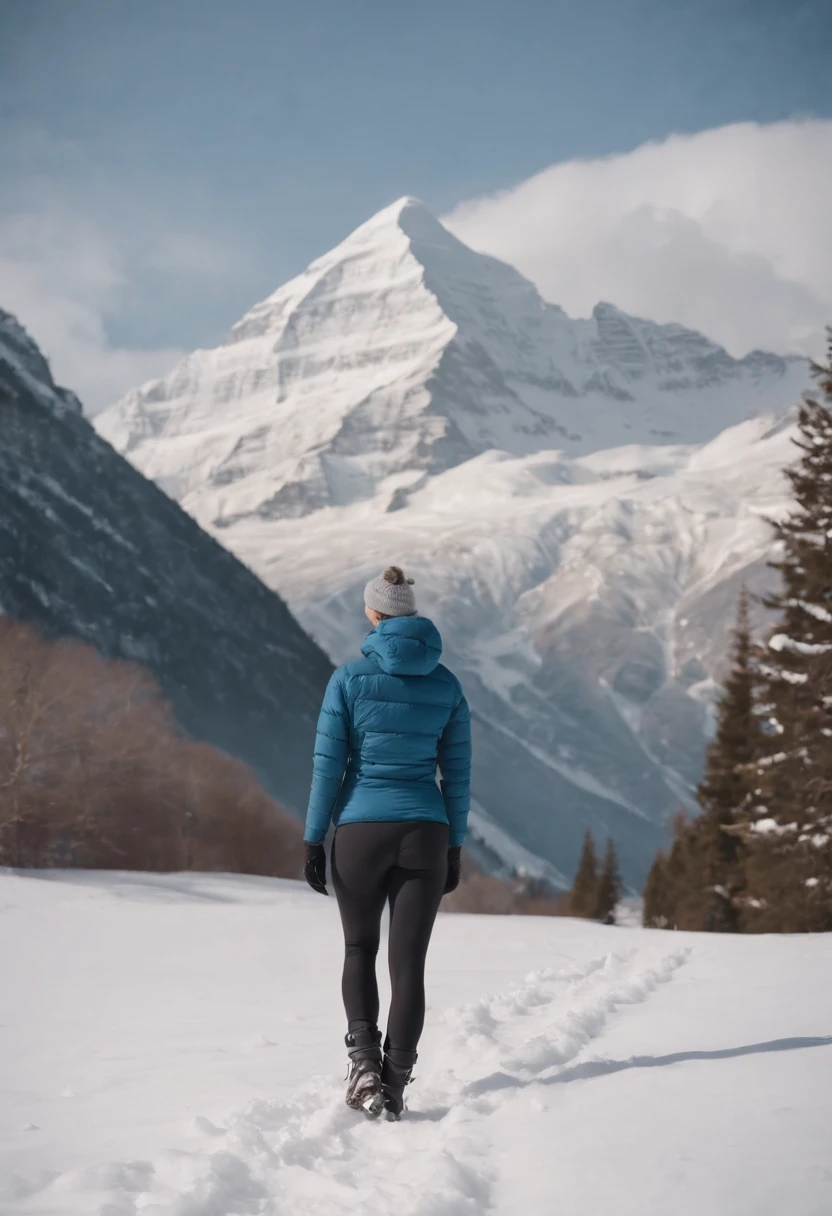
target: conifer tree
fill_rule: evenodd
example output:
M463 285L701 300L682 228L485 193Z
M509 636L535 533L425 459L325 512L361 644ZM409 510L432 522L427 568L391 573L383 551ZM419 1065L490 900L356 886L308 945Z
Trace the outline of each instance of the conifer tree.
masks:
M739 600L731 667L717 711L716 735L708 750L705 773L696 793L703 812L692 824L697 861L687 876L688 889L685 893L687 927L711 931L734 932L739 929L739 910L743 887L743 845L738 833L729 830L745 819L757 783L754 765L761 755L762 734L755 702L755 675L749 623L749 596L743 587Z
M668 858L666 870L666 899L668 928L690 930L702 929L703 913L704 868L695 821L683 811L676 816L674 823L674 839Z
M617 856L613 840L609 837L606 849L603 868L598 882L595 918L604 923L614 923L614 917L615 909L621 898L621 882Z
M659 849L649 871L643 892L643 902L642 923L645 928L666 928L669 924L669 914L667 871L667 859L663 851Z
M775 566L782 576L782 591L766 603L781 614L759 666L763 681L762 712L765 740L764 754L758 762L753 805L749 814L746 919L751 930L792 932L832 929L832 628L832 334L830 330L829 364L813 367L822 400L808 395L798 410L798 463L787 472L796 504L790 514L775 525L779 552Z
M587 830L581 856L569 900L569 910L571 915L578 917L593 918L596 911L598 896L598 873L595 846L591 831Z

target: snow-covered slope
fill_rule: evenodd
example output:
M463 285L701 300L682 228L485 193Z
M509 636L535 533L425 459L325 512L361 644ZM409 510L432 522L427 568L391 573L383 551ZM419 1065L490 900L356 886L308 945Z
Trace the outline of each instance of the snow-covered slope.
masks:
M243 318L219 349L193 353L165 379L137 389L95 421L100 431L288 600L337 661L354 655L360 634L360 588L368 575L393 559L413 568L425 607L438 614L450 658L468 681L477 718L476 796L487 814L522 845L569 873L587 825L616 835L628 877L638 882L661 835L656 825L691 797L701 763L705 707L742 576L756 582L769 537L759 514L783 500L777 469L789 452L775 418L795 402L806 381L806 364L758 352L738 361L697 333L628 317L610 305L599 305L589 320L571 320L510 267L465 248L419 204L407 198L382 212Z
M68 874L0 874L0 955L8 982L0 989L0 1208L5 1216L267 1216L458 1216L488 1212L498 1216L577 1216L614 1211L624 1216L821 1216L832 1210L828 1139L832 1113L832 937L748 938L617 929L558 918L439 916L428 961L428 1017L408 1113L399 1124L369 1123L343 1106L344 1025L338 989L342 942L336 907L295 883L218 875Z
M0 311L0 612L31 622L51 634L84 639L109 656L138 660L153 669L185 730L252 764L273 793L291 807L305 809L318 704L331 669L324 653L309 639L277 596L96 434L73 394L56 386L36 344L10 315Z
M338 660L355 653L362 632L361 595L365 579L397 555L417 574L420 603L441 623L450 662L463 678L475 711L475 795L489 816L520 843L570 874L586 826L614 832L631 882L658 842L657 823L689 797L697 779L713 690L712 675L724 653L742 580L758 590L769 576L765 563L772 539L765 517L782 509L786 497L780 470L789 457L791 427L761 419L742 424L705 447L624 449L571 460L556 451L518 459L490 452L429 480L400 510L385 513L378 501L319 511L301 521L245 521L232 532L236 552L284 594L311 631Z

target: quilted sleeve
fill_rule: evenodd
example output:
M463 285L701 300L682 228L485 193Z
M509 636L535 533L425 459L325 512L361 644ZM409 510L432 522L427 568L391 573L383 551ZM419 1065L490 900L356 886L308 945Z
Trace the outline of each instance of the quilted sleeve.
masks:
M459 699L441 737L438 750L438 760L441 776L441 788L450 827L449 847L461 846L465 839L470 802L471 740L470 709L460 688Z
M323 841L329 826L347 766L350 743L350 715L345 695L342 672L338 668L330 679L319 715L314 753L313 772L304 836L305 841L315 843Z

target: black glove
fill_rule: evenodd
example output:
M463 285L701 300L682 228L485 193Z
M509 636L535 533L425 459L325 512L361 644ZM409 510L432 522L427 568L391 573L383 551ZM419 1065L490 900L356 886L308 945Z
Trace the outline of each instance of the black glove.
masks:
M326 854L322 844L305 842L306 855L304 867L304 877L309 886L316 892L326 896L328 892L326 888Z
M448 873L443 893L447 894L455 890L459 885L461 874L461 846L457 846L448 848Z

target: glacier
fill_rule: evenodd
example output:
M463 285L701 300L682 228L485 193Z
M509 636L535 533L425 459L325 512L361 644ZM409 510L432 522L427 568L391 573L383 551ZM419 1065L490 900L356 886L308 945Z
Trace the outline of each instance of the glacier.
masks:
M635 318L604 302L587 318L571 319L510 266L465 247L416 200L406 198L385 209L243 316L217 349L194 351L165 378L138 387L93 420L99 432L287 601L299 620L336 662L355 655L362 631L361 593L365 580L393 560L416 577L421 608L441 624L448 661L465 682L476 720L474 792L485 822L563 875L572 872L585 829L615 838L627 880L638 883L674 812L692 806L739 586L758 590L769 584L770 518L788 502L782 467L791 459L792 409L809 380L806 361L757 351L737 360L704 336L678 326Z

